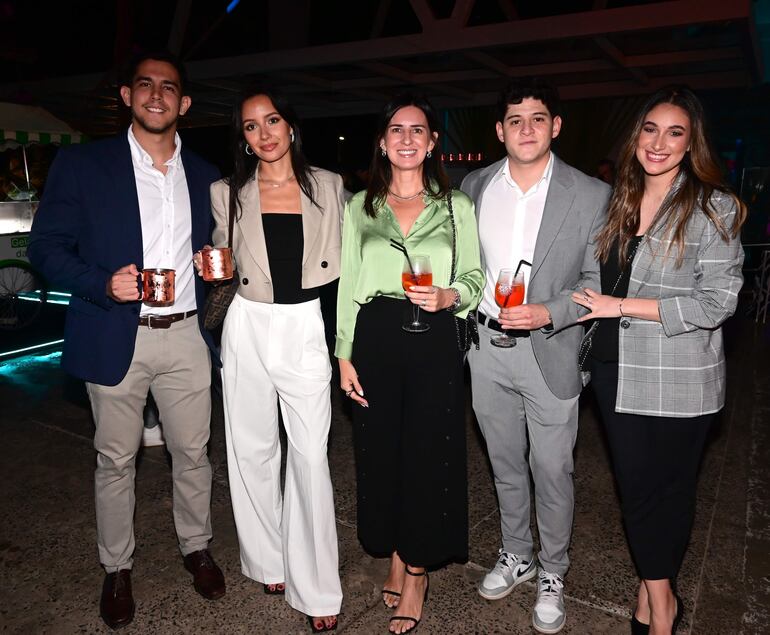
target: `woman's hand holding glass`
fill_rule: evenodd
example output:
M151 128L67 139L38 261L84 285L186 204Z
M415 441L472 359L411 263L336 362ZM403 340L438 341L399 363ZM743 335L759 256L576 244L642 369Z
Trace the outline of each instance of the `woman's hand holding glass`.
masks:
M423 310L430 312L437 312L453 305L455 297L452 289L437 287L439 286L426 286L412 285L405 292L406 297L414 304L419 306Z

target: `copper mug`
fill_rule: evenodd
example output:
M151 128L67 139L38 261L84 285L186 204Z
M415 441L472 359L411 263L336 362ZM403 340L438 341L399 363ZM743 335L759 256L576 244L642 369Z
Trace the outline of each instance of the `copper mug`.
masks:
M233 267L232 250L229 248L208 248L200 251L201 259L201 269L203 280L210 282L228 280L233 277Z
M149 269L143 269L141 274L142 286L142 295L141 299L144 304L155 307L163 307L172 305L175 300L175 269L151 268Z

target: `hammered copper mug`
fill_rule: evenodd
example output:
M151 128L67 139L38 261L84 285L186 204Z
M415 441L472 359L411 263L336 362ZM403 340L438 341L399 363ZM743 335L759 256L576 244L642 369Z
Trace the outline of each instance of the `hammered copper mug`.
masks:
M233 278L233 267L232 250L226 247L223 248L209 248L200 250L201 260L201 269L203 280L209 282L221 281Z
M144 304L155 307L163 307L172 305L175 300L175 269L152 268L150 269L143 269L141 274L142 284L142 295L141 299Z

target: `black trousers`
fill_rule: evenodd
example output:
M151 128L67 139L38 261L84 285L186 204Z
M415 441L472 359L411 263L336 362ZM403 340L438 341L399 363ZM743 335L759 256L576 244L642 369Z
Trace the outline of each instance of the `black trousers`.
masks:
M354 444L357 476L358 536L365 549L374 555L388 556L395 550L409 565L433 567L452 561L467 561L468 541L465 415L462 355L458 350L453 316L445 311L435 313L419 312L422 319L430 324L430 330L419 334L404 332L401 327L408 305L406 301L379 297L362 306L357 318L352 359L370 407L353 406Z
M705 443L714 414L685 418L660 417L619 413L615 412L618 371L618 363L594 361L591 366L592 384L601 412L609 443L629 547L640 577L649 580L676 579L688 544L695 511L697 475Z

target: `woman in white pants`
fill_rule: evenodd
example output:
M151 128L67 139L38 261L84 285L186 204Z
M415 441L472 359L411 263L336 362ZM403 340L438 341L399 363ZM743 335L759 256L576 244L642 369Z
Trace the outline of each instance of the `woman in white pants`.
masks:
M332 490L327 458L327 440L330 424L330 365L319 301L319 287L339 278L340 222L343 199L342 179L337 175L308 165L302 153L300 133L294 111L284 99L271 91L258 89L246 92L234 107L234 173L210 187L215 224L214 241L217 247L227 246L230 209L235 213L232 244L240 285L225 319L222 339L223 389L230 487L241 552L242 573L264 584L265 593L285 595L287 603L308 616L313 633L336 629L342 596L338 567L338 552ZM283 501L280 486L281 452L278 428L279 405L288 439L287 467Z

